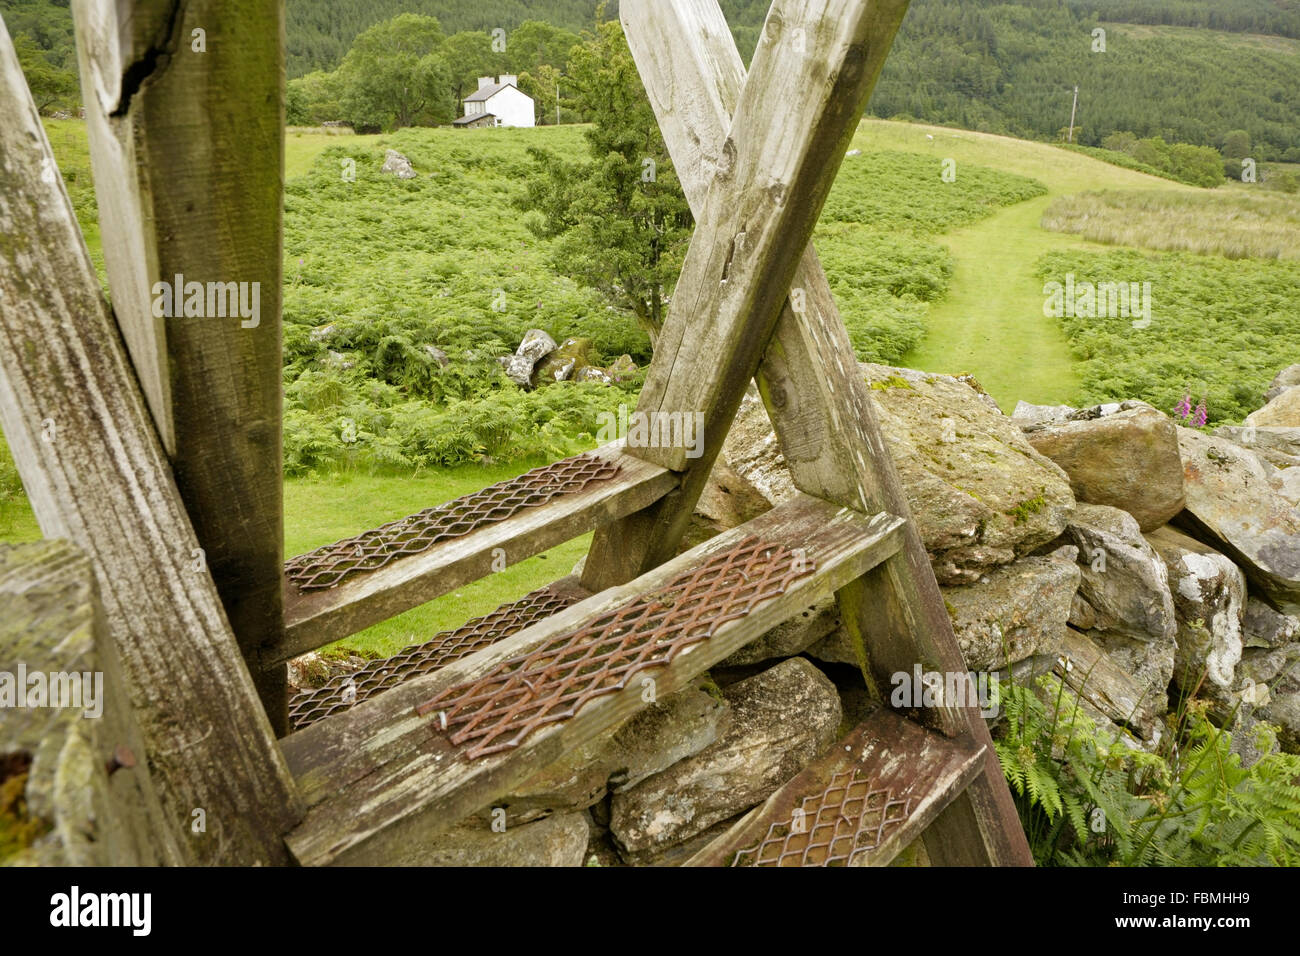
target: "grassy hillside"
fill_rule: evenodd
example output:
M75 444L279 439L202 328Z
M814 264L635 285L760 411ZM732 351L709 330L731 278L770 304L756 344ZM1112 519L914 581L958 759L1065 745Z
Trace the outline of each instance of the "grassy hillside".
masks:
M650 351L632 319L550 270L546 244L533 236L513 201L529 172L527 145L571 152L582 148L582 129L561 127L523 131L408 130L381 138L291 131L288 137L285 258L286 386L286 553L302 552L521 472L549 458L591 445L595 411L635 400L635 387L554 385L527 394L504 382L494 362L531 326L560 337L583 334L604 359L626 352L644 363ZM1090 203L1121 211L1110 223L1130 225L1129 204L1166 207L1192 239L1227 235L1221 221L1258 205L1289 200L1241 187L1206 193L1044 144L912 124L866 121L860 127L815 237L859 357L947 372L971 372L1008 408L1021 398L1047 403L1139 395L1166 405L1173 390L1210 394L1212 415L1224 416L1261 389L1274 368L1287 363L1300 332L1276 317L1300 316L1299 281L1275 270L1286 262L1137 252L1042 228L1043 213ZM1122 331L1102 322L1067 322L1043 316L1043 277L1066 269L1100 278L1116 271L1190 291L1156 298L1171 310L1137 349L1126 348ZM379 627L348 642L370 651L387 651L474 616L562 574L584 551L577 541ZM50 134L94 256L99 246L81 123L50 122ZM0 538L23 539L37 534L12 470L0 465ZM407 183L378 173L390 145L410 156L421 176ZM1153 244L1169 230L1157 228L1102 237L1114 242ZM1295 224L1273 215L1274 242L1296 248ZM443 349L453 360L446 370L427 360L426 345ZM356 164L355 183L343 177L346 160Z

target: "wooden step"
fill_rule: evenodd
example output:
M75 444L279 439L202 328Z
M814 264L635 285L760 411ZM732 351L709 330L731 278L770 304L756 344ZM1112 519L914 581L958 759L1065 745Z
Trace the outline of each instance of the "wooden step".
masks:
M687 862L686 866L884 866L912 841L983 771L986 748L969 737L946 738L883 708Z
M889 515L868 516L802 495L745 525L724 533L626 585L603 592L441 670L387 691L282 740L284 752L310 808L304 822L286 838L293 854L303 865L382 862L388 854L436 836L569 752L630 717L658 697L678 690L732 652L877 566L900 548L903 521Z
M281 643L262 651L261 662L270 667L350 635L489 575L504 565L512 565L653 504L677 486L677 476L661 467L622 453L621 441L598 449L590 455L618 465L617 473L537 506L525 507L501 521L492 516L464 534L437 542L419 552L396 557L374 570L348 569L348 544L369 537L361 536L289 561L284 579L285 634ZM505 489L499 497L507 497L518 479L486 490ZM476 496L468 496L440 508L451 508ZM378 539L383 528L369 534Z

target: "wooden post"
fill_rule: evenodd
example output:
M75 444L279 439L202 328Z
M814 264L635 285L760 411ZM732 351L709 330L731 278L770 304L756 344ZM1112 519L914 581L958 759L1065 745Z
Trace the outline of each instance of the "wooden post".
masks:
M281 301L284 113L283 2L268 0L78 0L73 4L93 169L114 311L198 539L273 726L287 733L286 671L283 665L264 670L260 651L279 642L283 628L281 577L283 556L281 421L282 400Z
M0 25L0 166L7 187L0 191L0 420L44 535L68 538L84 550L94 570L106 621L116 644L167 830L160 838L174 843L181 862L239 864L283 862L287 856L281 836L301 817L301 802L230 629L211 576L196 563L197 540L106 303L8 35Z
M750 380L754 377L780 315L797 268L907 5L905 0L775 0L750 75L736 101L734 117L708 172L708 192L696 209L696 229L638 406L638 414L703 413L704 438L701 457L688 460L683 449L629 448L629 452L682 472L682 487L651 512L626 523L615 523L597 533L582 584L595 591L645 572L674 555ZM674 3L646 2L634 6L649 32L671 34L673 45L693 42L687 33L677 34ZM685 100L709 95L676 82L668 94Z
M177 862L175 834L166 830L147 764L142 761L111 775L105 769L116 753L130 762L144 749L122 685L117 654L98 606L90 561L68 542L47 540L17 546L0 544L0 672L48 675L46 709L16 707L0 710L0 760L28 762L24 794L29 819L48 827L48 834L0 865L29 864L68 866L146 865ZM20 681L18 694L28 691Z
M908 519L904 549L879 570L843 589L838 595L841 617L863 652L863 670L882 687L896 671L908 672L918 660L943 671L960 672L966 669L915 522L880 431L845 328L812 245L805 252L758 375L759 386L796 486L803 492L872 514L883 511ZM723 162L732 113L746 86L744 66L716 0L624 0L621 10L629 42L691 208L702 210L714 170ZM937 821L927 845L935 862L1029 864L1031 859L983 719L974 707L935 710L935 726L949 735L970 732L978 742L989 744L984 774ZM874 48L882 61L889 44ZM907 5L895 4L898 21Z

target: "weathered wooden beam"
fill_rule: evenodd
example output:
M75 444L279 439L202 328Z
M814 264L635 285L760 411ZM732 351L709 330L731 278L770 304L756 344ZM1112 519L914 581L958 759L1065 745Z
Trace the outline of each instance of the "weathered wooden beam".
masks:
M621 462L619 474L576 493L568 494L460 538L453 539L326 590L300 591L288 579L284 582L286 625L284 640L263 651L262 664L282 662L366 628L567 541L617 519L649 507L677 486L677 476L661 467L624 454L620 442L597 450L594 455Z
M775 0L749 74L705 181L704 196L695 206L697 226L638 406L640 413L703 413L702 455L688 460L684 449L636 449L643 456L684 473L681 492L666 497L651 517L627 528L615 524L596 536L583 585L596 589L656 566L675 552L750 380L754 377L783 308L796 270L906 8L908 0ZM679 33L674 3L637 0L626 7L647 34L670 34L673 44L698 43L694 36ZM711 101L717 97L672 75L658 95L669 102Z
M62 182L42 173L57 167L7 33L0 27L0 160L5 186L0 195L0 420L44 535L69 539L85 551L93 567L107 625L122 659L123 671L167 829L160 838L174 844L182 862L234 864L285 860L282 836L301 813L295 787L257 697L210 576L195 569L197 541L108 308Z
M281 431L282 392L281 306L284 110L284 3L274 0L78 0L73 4L86 113L107 270L117 319L198 539L238 641L250 663L282 636L279 570L283 562ZM286 669L265 672L255 667L253 676L277 731L287 732Z
M21 545L0 544L0 683L0 763L0 776L21 774L26 778L22 791L31 841L13 857L0 860L0 865L108 866L176 863L174 841L159 831L162 814L147 766L142 763L110 777L105 767L120 746L128 759L144 749L122 683L115 649L98 608L93 571L86 557L65 541L44 541Z
M690 866L731 866L742 853L740 865L754 865L757 849L766 841L773 825L790 832L807 834L808 841L825 842L829 830L839 837L832 849L839 858L836 865L885 866L928 828L945 808L981 773L985 746L966 738L949 738L930 731L883 708L780 788L763 804L755 808L683 865ZM808 843L798 838L788 848L774 844L763 848L760 865L801 866L799 851ZM845 812L867 811L863 837L871 838L884 814L880 841L869 847L842 838L854 835L853 818L840 818L838 800L846 799ZM813 853L803 865L826 865L827 853ZM867 793L882 791L884 796L868 802ZM831 791L841 785L849 792ZM827 806L822 815L817 814L823 803Z
M791 290L756 378L796 486L806 493L871 513L886 512L908 518L905 548L871 576L848 586L838 595L843 619L863 651L863 670L880 686L888 687L891 673L908 672L921 660L930 668L957 673L965 669L932 569L881 431L844 325L814 249L809 244L791 283ZM744 65L716 0L626 0L620 8L628 40L689 203L701 211L716 170L723 164L732 114L745 86ZM985 774L957 802L979 801L986 862L1027 864L1032 861L993 749L988 745ZM936 727L949 734L971 732L984 745L991 742L978 708L944 705L928 713ZM944 845L957 847L964 838L941 824ZM940 846L932 858L956 860ZM981 855L975 848L964 859Z
M883 515L873 518L803 495L738 529L730 530L625 586L605 591L482 651L361 703L345 714L329 717L284 740L285 751L309 805L308 817L286 840L302 864L380 862L391 846L432 838L542 769L647 705L639 679L618 692L591 700L572 717L532 732L517 748L477 759L465 757L436 729L437 715L419 717L413 709L447 688L478 677L641 596L653 592L752 535L774 544L803 548L814 572L795 581L781 594L756 606L743 618L722 623L712 636L681 653L668 666L651 671L659 696L676 691L734 651L881 562L898 547L899 520Z

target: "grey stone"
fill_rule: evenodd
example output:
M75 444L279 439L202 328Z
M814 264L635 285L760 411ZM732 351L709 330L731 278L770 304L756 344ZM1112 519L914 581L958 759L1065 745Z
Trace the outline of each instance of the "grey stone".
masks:
M638 712L610 734L606 734L568 754L564 759L543 770L496 804L507 809L507 819L525 822L550 812L580 810L590 807L611 791L620 792L713 744L729 724L729 706L717 688L706 676Z
M1174 522L1192 536L1226 555L1244 571L1256 589L1284 613L1300 613L1300 509L1277 492L1270 482L1266 467L1258 458L1230 442L1189 429L1178 428L1186 479L1186 509Z
M1143 402L1127 402L1112 406L1097 406L1074 413L1066 421L1026 424L1026 436L1035 449L1052 460L1068 474L1072 491L1079 501L1121 508L1133 515L1144 532L1166 524L1184 505L1184 480L1175 424L1169 417Z
M417 174L414 170L410 160L398 151L390 149L386 151L385 161L381 169L381 173L393 175L402 180L408 180L416 178Z
M624 857L631 862L661 855L668 848L687 840L763 800L829 747L835 738L843 712L834 685L807 660L794 657L726 689L726 697L731 706L731 724L722 736L706 749L612 797L610 830Z
M460 824L427 844L413 839L384 861L386 865L411 866L480 867L574 867L582 865L589 838L589 823L585 813L571 813L551 816L536 822L519 825L507 825L500 833L477 822Z
M1297 639L1300 634L1300 619L1295 616L1282 614L1254 596L1250 596L1246 602L1242 628L1244 646L1248 648L1277 648Z
M1213 435L1230 441L1253 452L1260 458L1277 468L1284 469L1300 465L1300 427L1267 426L1223 426L1214 430Z
M859 366L870 387L883 436L894 460L912 513L941 584L971 583L991 568L1009 563L1054 539L1062 531L1075 503L1065 475L1056 465L1033 450L1014 421L1001 414L975 387L956 378L863 363ZM789 499L795 490L763 405L754 392L744 400L723 450L730 465L775 505Z
M1300 386L1300 364L1293 364L1281 370L1272 381L1264 396L1264 402L1266 405L1288 388Z
M526 388L530 385L533 371L537 363L556 349L557 345L552 337L543 330L533 329L526 332L515 354L509 358L506 368L506 374L513 382L521 387Z
M1248 426L1277 426L1291 428L1300 427L1300 387L1292 386L1282 390L1263 407L1247 416L1243 423Z
M1194 692L1214 702L1220 714L1230 713L1238 702L1236 669L1243 653L1242 624L1246 599L1246 578L1230 559L1209 547L1167 526L1151 534L1147 537L1166 563L1178 621L1176 664L1173 679L1186 693Z
M1078 410L1068 405L1037 405L1022 400L1017 403L1011 417L1022 425L1029 424L1056 423L1065 421Z

